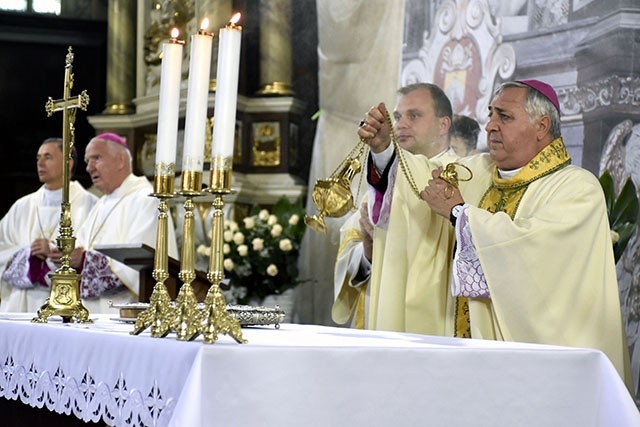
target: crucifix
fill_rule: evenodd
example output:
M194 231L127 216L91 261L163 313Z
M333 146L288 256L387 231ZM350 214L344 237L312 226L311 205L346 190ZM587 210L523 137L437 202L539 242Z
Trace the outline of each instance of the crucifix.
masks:
M49 118L54 112L62 111L63 117L62 142L63 154L63 196L62 200L59 233L57 240L57 246L62 254L61 265L54 273L49 273L52 280L50 295L38 311L32 322L45 323L50 316L57 315L62 317L63 322L67 323L74 319L79 323L90 323L89 313L80 300L80 294L79 285L81 277L70 265L71 253L75 247L75 238L73 234L69 196L70 175L69 162L75 138L75 122L76 112L78 108L86 111L89 101L89 97L85 89L79 96L70 96L74 81L73 68L74 55L70 45L65 60L65 72L63 98L54 101L50 96L44 107Z

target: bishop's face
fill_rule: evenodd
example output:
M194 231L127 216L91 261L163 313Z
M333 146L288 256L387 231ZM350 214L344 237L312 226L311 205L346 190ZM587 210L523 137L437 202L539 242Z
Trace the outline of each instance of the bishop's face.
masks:
M87 165L86 169L90 176L93 184L98 190L104 194L109 194L119 187L123 180L121 172L122 168L122 164L120 150L113 146L115 143L106 140L96 139L92 139L85 149L85 161Z
M487 138L487 143L490 155L500 169L507 170L513 170L524 166L543 149L547 142L542 140L539 135L540 119L532 120L524 108L526 99L527 88L507 87L494 97L489 107L489 120L486 126Z
M37 154L37 173L40 182L44 184L47 189L54 190L58 189L62 187L62 178L63 156L61 151L56 142L41 144Z

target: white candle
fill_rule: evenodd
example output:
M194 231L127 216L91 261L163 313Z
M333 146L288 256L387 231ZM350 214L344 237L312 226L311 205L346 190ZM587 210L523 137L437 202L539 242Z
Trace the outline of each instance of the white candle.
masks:
M235 25L241 16L238 12L232 18L229 24L219 32L219 43L217 69L214 120L213 131L212 158L219 157L233 157L237 98L240 52L242 27Z
M179 114L180 89L183 47L184 41L178 40L179 32L178 28L173 28L169 42L163 44L160 82L159 103L156 148L156 165L161 163L165 165L175 164Z
M208 20L204 18L200 31L191 37L191 43L188 86L183 155L183 171L191 171L202 172L204 160L204 144L206 132L206 126L210 67L213 35L205 31L208 25Z

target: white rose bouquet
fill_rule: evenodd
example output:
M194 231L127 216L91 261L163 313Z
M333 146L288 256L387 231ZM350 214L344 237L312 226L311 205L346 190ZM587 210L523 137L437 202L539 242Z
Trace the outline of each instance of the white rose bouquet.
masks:
M231 292L226 292L228 303L246 304L253 300L260 300L269 295L280 294L302 282L298 276L298 269L297 265L301 240L305 231L304 210L300 201L293 204L283 196L273 207L272 212L255 206L249 215L238 222L226 220L224 226L223 245L225 277L230 280ZM209 256L211 251L209 247L200 246L198 253Z

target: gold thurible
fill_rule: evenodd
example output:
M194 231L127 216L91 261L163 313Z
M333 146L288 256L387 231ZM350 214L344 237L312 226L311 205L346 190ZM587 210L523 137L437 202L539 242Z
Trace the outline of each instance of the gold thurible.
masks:
M190 341L196 338L200 332L201 315L198 309L198 303L194 292L191 283L195 278L195 245L194 208L193 198L202 195L202 171L184 170L182 174L182 182L180 194L185 197L184 207L185 211L183 229L183 241L181 251L181 268L179 274L179 278L183 283L177 296L173 328L176 332L178 340Z
M354 198L351 189L351 184L356 174L360 172L362 168L361 158L368 151L366 139L360 139L356 145L328 178L317 180L312 191L312 198L316 207L320 213L316 215L305 215L305 223L316 232L326 232L324 217L341 217L354 208ZM416 197L420 200L420 192L404 157L403 151L399 145L390 116L387 111L385 120L390 132L390 138L397 154L399 167L402 173L407 180L412 191ZM360 177L360 182L358 186L358 193L355 198L358 199L363 173Z
M210 180L210 188L205 190L213 194L214 200L212 205L214 209L212 222L211 241L211 254L207 279L212 283L204 302L205 307L202 315L201 330L205 343L215 343L219 334L228 334L239 343L248 342L243 338L240 324L237 319L232 317L227 310L225 298L219 286L220 282L224 279L224 265L223 241L224 219L223 210L224 204L223 195L231 193L232 157L215 157L211 159Z
M91 323L88 310L84 307L80 299L80 285L81 275L70 267L71 253L74 249L76 240L73 233L69 195L70 176L69 163L75 138L75 125L76 109L86 110L89 102L89 97L85 90L78 96L71 97L70 91L73 86L74 76L72 71L74 56L70 45L65 60L65 72L63 98L55 101L50 97L45 105L45 109L49 118L54 112L61 111L63 115L62 144L63 161L62 168L63 190L59 231L57 246L62 254L60 267L55 272L50 274L52 281L50 294L31 322L46 323L49 317L53 315L61 316L65 323L70 322L73 318L79 323Z
M321 179L317 180L312 191L312 198L316 207L320 212L316 215L305 215L305 223L316 232L326 232L326 227L323 217L341 217L354 208L354 198L351 189L351 184L354 178L362 169L362 165L360 159L363 155L367 147L364 141L360 140L354 148L333 173L326 179Z
M154 193L150 195L159 199L157 223L157 230L156 247L154 261L154 269L152 275L156 282L150 298L149 307L138 315L132 334L137 335L151 326L151 336L156 337L165 337L171 330L173 324L174 314L169 293L164 282L169 277L168 260L168 199L174 197L175 164L171 163L167 165L160 163L156 165L156 174L154 180Z

